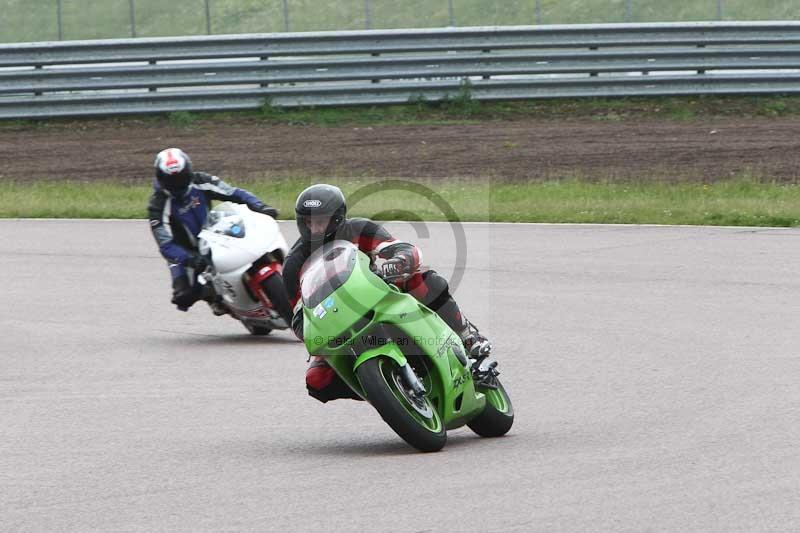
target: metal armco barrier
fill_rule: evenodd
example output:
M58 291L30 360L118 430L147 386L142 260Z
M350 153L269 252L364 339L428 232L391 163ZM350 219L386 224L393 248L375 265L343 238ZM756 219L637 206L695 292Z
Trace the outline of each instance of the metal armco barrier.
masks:
M496 27L281 34L29 43L0 46L0 118L39 118L181 111L255 109L267 102L275 106L370 105L400 103L422 99L434 101L468 91L476 100L705 94L800 93L800 22L709 23L577 25L532 27Z

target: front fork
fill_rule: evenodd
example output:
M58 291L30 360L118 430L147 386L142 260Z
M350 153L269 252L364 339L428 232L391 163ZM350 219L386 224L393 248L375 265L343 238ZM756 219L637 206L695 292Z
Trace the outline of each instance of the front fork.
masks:
M388 343L388 344L367 350L361 353L354 364L354 372L362 364L370 359L381 356L386 356L392 359L397 363L401 375L406 383L417 397L423 397L427 392L422 383L411 367L402 351L395 343Z
M406 383L406 384L410 386L415 396L420 397L424 396L427 392L423 385L416 374L413 370L408 362L404 366L399 369Z

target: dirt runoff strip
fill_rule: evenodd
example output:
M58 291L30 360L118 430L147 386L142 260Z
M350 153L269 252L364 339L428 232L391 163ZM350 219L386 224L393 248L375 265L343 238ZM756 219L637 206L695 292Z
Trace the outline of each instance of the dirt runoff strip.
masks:
M21 182L44 180L105 181L144 183L151 179L152 158L157 151L168 146L180 146L193 156L196 167L234 180L269 176L396 177L431 178L470 177L509 180L541 180L568 177L629 180L651 179L716 181L745 174L786 182L796 182L800 171L800 117L779 118L670 120L625 120L621 122L535 119L471 124L359 126L330 127L274 124L256 120L199 121L190 127L177 127L166 120L106 120L36 125L10 125L0 128L0 179Z

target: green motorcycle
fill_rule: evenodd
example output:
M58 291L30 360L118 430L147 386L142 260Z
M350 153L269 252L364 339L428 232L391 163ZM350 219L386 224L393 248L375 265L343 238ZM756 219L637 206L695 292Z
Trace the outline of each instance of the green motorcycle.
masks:
M446 444L447 430L467 425L477 434L486 437L495 437L507 434L513 423L514 415L510 398L497 377L496 362L485 359L479 363L467 357L460 339L437 314L381 277L369 257L348 241L337 240L323 246L307 260L301 282L305 344L311 356L322 356L353 391L372 405L391 428L410 445L423 452L438 451Z

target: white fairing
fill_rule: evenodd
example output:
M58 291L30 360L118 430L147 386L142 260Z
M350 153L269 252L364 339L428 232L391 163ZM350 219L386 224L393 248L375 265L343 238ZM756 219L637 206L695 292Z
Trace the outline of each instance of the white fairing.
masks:
M208 225L199 233L199 248L201 253L211 255L213 267L206 280L212 282L216 292L222 297L225 304L238 319L271 329L288 327L283 320L275 315L269 316L262 307L261 302L253 298L245 287L243 276L256 260L270 252L280 251L282 258L288 254L288 247L276 221L272 217L251 211L244 205L226 202L217 206L210 212Z

